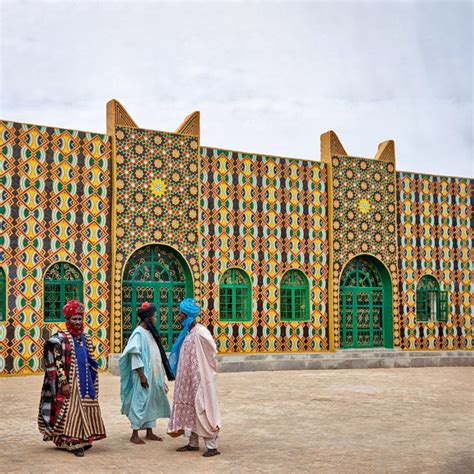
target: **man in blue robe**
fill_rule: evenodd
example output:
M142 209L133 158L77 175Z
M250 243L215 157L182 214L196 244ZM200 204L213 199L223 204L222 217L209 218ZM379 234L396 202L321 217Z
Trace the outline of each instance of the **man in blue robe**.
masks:
M153 433L157 418L168 418L170 414L170 408L166 393L168 389L165 382L165 373L169 380L175 380L162 346L160 337L156 329L156 306L151 303L144 303L138 310L138 316L141 322L133 332L119 361L121 381L121 397L122 405L121 412L129 418L133 432L130 441L136 444L146 444L138 435L138 430L146 430L146 440L162 441L162 438Z

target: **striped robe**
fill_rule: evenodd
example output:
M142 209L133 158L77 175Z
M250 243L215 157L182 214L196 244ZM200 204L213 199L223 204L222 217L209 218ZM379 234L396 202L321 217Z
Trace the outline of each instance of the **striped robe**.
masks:
M98 399L98 373L95 378L94 385L96 395L94 400L87 394L83 400L81 397L77 363L73 338L67 330L55 334L45 343L44 352L45 376L40 401L38 421L39 430L43 435L44 441L52 441L59 447L74 450L106 437L105 429L102 419ZM54 355L55 350L60 352L64 374L71 388L70 396L65 399L60 390L59 376ZM92 358L93 346L90 336L85 335L87 350ZM89 366L89 370L97 370L93 367Z

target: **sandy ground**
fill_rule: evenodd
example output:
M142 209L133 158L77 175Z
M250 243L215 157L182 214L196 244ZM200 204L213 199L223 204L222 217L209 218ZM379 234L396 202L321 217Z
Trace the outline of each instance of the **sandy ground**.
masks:
M100 397L103 416L108 432L108 439L98 442L82 459L57 449L50 443L43 442L35 424L42 376L0 378L1 403L0 408L0 472L203 472L304 472L325 473L420 472L441 473L474 472L474 367L440 368L233 373L219 374L218 393L223 417L223 429L219 439L221 455L213 458L202 458L202 452L177 453L175 449L186 443L184 438L173 439L165 435L167 420L159 420L156 432L164 437L164 442L148 442L144 446L131 445L128 420L120 415L119 378L107 373L100 374Z

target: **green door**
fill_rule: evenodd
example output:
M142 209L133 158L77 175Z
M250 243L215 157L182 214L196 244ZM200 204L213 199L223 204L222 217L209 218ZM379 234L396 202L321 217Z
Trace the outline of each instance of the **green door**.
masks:
M356 257L346 268L342 277L340 290L341 338L343 348L361 348L384 347L384 335L387 331L383 329L387 317L392 319L387 310L387 301L388 295L385 295L383 281L375 263L363 257Z
M161 335L164 348L169 351L180 330L181 326L178 320L179 310L179 303L187 296L192 296L192 284L190 274L186 264L182 261L182 257L168 247L156 245L151 245L142 248L133 254L126 266L122 288L123 340L123 346L125 346L131 333L138 323L137 318L137 309L144 301L153 302L157 308L157 328Z

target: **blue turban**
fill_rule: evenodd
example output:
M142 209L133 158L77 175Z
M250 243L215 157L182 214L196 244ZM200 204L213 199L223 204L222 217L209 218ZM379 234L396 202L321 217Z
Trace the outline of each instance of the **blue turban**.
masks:
M199 306L194 299L190 298L186 298L180 303L179 307L181 312L185 314L188 318L191 317L195 319L199 314L200 312L200 308Z
M180 350L185 338L190 330L190 326L193 324L200 313L200 308L194 299L190 298L186 298L179 304L180 312L186 315L186 319L182 323L183 328L182 329L172 348L171 353L169 358L169 362L172 370L175 376L176 376L177 369L179 360Z

